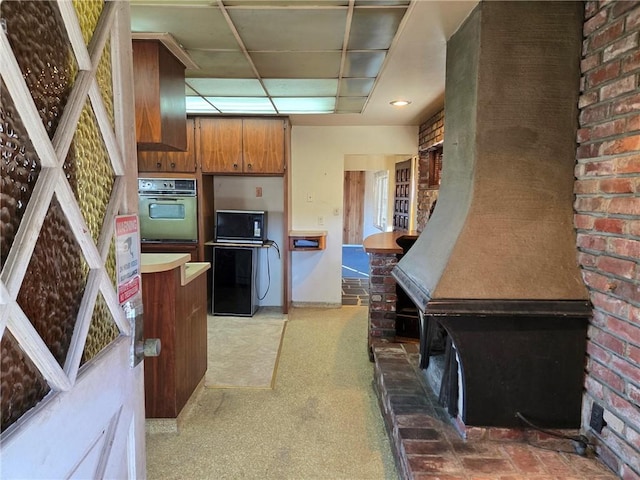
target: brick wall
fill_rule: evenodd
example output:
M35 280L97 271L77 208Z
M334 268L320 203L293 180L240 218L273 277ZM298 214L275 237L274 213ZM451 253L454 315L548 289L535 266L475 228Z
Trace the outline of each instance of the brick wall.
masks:
M594 314L589 330L586 389L583 405L583 427L596 441L598 451L603 460L624 479L640 479L640 196L640 64L640 2L634 1L586 2L585 14L580 107L575 192L575 223L578 234L579 261L583 268L583 277L590 291ZM603 407L606 425L599 434L590 427L590 417L594 402Z
M396 254L370 253L369 258L370 267L369 290L369 348L374 342L385 341L393 341L396 333L396 303L397 299L396 288L396 282L390 273L398 262Z
M419 150L420 154L419 161L419 176L418 181L417 204L416 229L419 232L423 231L426 225L431 207L437 198L438 190L429 187L429 174L428 155L427 150L432 147L443 143L444 139L444 108L423 123L419 126Z

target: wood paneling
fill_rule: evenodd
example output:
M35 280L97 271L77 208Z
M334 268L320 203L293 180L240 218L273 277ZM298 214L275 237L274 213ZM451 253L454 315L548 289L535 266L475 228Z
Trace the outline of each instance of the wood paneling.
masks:
M344 214L343 223L343 244L361 245L363 241L364 194L365 192L365 171L345 171L344 176L344 191L343 210Z
M137 141L139 150L157 150L184 151L187 146L186 131L185 127L186 113L184 90L185 67L158 40L133 40L133 59Z
M159 338L161 342L161 352L159 357L145 357L145 405L147 418L176 418L205 374L207 366L207 306L206 275L202 274L185 286L180 286L180 268L175 268L169 271L143 275L142 290L145 309L144 316L144 338Z
M199 122L197 134L197 144L198 158L203 173L242 173L243 169L242 133L243 129L242 124L243 120L239 118L198 118Z
M188 173L195 172L196 166L194 146L195 140L195 123L194 119L187 119L186 124L186 132L187 146L185 152L162 151L138 151L138 172L165 172L170 173L183 172Z

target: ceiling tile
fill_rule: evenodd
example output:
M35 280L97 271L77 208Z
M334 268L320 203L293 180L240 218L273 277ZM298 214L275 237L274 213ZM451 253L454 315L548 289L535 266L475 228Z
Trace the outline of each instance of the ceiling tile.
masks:
M256 53L252 54L253 61L261 77L266 78L337 78L339 73L341 56L341 52L314 52L310 53L294 52L284 52L282 53Z
M336 113L361 113L367 100L367 97L339 97L337 102L336 109Z
M381 50L389 48L397 31L399 25L406 11L406 8L361 8L354 11L348 45L348 50Z
M343 77L361 77L359 78L373 77L377 76L383 64L386 53L385 51L374 51L370 52L347 52L345 66Z
M188 78L206 77L217 78L255 78L255 74L243 53L239 52L214 52L202 50L188 50L187 52L200 68L199 70L186 70L185 75Z
M133 32L170 32L185 49L211 48L214 44L216 49L241 50L218 7L180 5L167 6L161 5L137 5L132 1L131 8L131 23Z
M265 97L266 93L257 79L230 79L208 78L187 78L186 83L192 87L199 94L203 96L240 96Z
M265 79L264 84L268 94L272 96L284 97L289 96L335 96L337 93L338 79Z
M373 88L375 82L375 78L343 78L340 82L340 96L368 96Z
M339 9L245 9L229 10L229 14L238 31L241 38L248 51L340 51L342 47L346 24L347 10L343 8Z

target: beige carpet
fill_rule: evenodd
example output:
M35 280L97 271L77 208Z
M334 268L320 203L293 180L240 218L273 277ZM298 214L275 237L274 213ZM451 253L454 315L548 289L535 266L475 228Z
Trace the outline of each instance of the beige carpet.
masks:
M205 378L205 387L210 388L273 388L282 339L286 323L286 316L268 311L263 312L259 311L252 317L208 316L208 367Z
M367 341L367 307L345 307L338 309L293 308L289 311L274 389L234 388L230 389L200 389L193 400L193 405L186 414L179 433L156 433L147 435L147 479L152 480L398 480L393 457L372 384L373 364L368 360Z

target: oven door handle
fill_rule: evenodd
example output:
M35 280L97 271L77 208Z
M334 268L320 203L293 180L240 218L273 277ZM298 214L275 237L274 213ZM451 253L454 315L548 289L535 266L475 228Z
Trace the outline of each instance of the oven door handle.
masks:
M155 201L161 201L178 202L185 199L181 198L161 197L144 197L145 199Z

